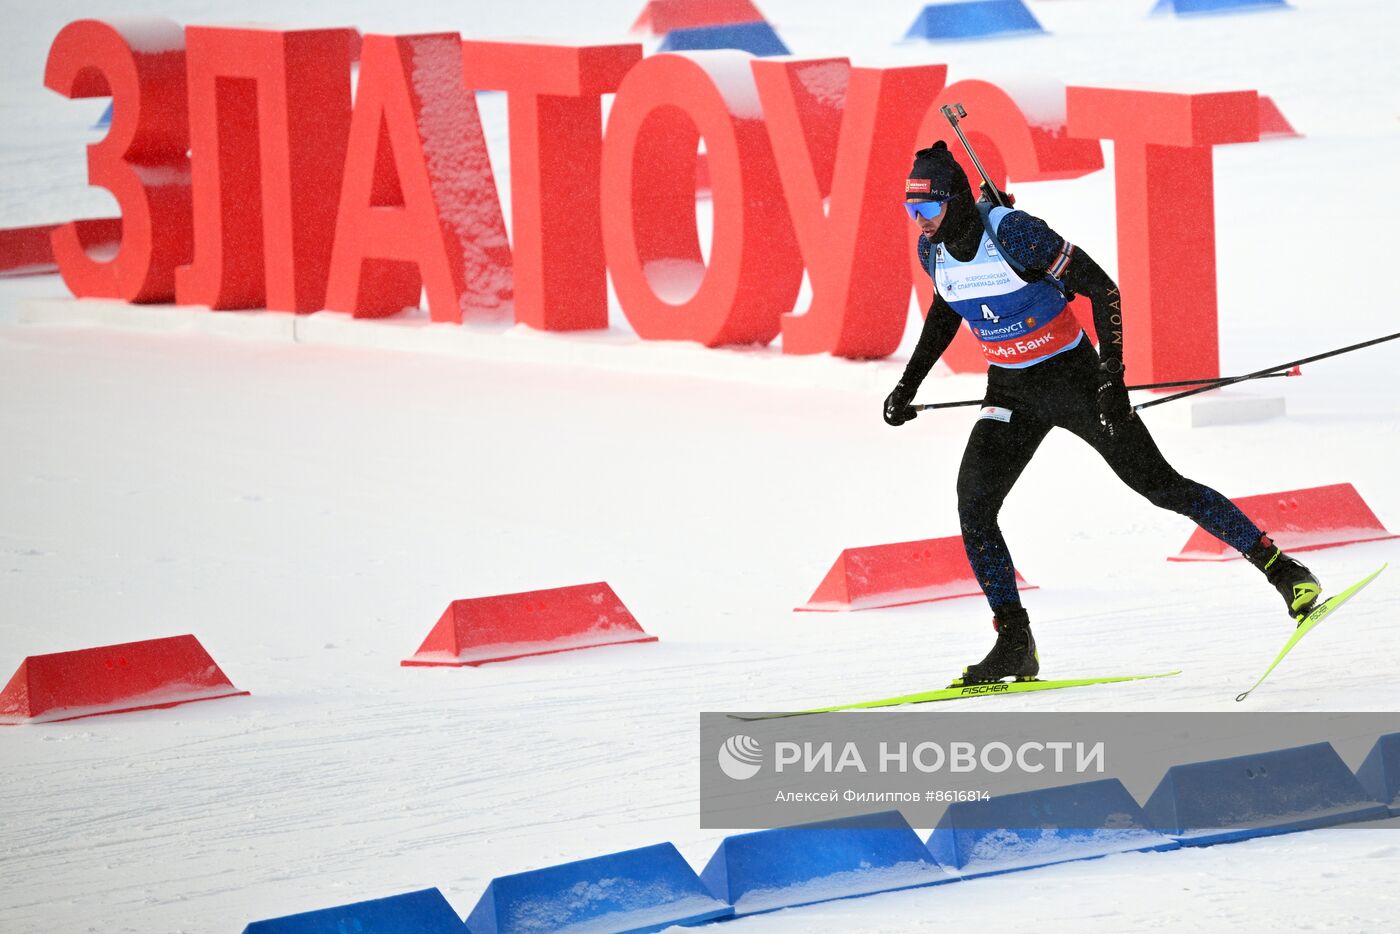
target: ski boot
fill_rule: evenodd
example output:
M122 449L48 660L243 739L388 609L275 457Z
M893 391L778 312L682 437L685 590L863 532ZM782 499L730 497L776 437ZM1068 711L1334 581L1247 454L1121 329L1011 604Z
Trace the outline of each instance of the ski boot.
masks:
M1300 623L1316 605L1322 589L1319 580L1302 564L1279 549L1267 535L1262 535L1260 539L1245 555L1248 561L1265 574L1267 581L1277 589L1287 604L1289 614Z
M979 663L966 667L961 678L952 682L952 687L974 684L993 683L1011 677L1018 681L1034 680L1039 673L1039 660L1034 638L1030 630L1027 611L1020 607L1009 607L999 610L992 623L998 634L996 643L990 653Z

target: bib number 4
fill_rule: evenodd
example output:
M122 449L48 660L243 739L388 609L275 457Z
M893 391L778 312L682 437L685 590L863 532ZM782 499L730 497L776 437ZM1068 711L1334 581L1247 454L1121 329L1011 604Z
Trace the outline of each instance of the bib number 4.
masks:
M993 313L989 306L985 303L981 304L982 315L984 320L988 320L994 323L999 323L999 317Z

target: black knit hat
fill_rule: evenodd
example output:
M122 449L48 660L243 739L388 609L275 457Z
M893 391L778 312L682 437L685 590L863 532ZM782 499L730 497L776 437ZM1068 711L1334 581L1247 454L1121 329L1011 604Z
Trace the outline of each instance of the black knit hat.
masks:
M935 242L957 243L965 241L971 243L981 229L970 184L965 172L952 155L944 141L938 140L933 146L916 152L914 164L906 181L905 198L926 198L949 201L947 215L931 239ZM968 250L976 248L974 243Z
M952 155L944 141L939 140L931 147L916 152L914 163L906 182L906 197L926 197L937 200L949 199L959 194L970 194L971 188L965 172Z

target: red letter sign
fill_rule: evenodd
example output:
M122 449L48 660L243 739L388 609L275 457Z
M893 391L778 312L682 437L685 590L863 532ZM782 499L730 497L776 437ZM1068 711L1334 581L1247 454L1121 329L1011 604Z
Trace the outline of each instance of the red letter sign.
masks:
M1125 364L1137 381L1153 382L1219 375L1215 261L1212 145L1258 140L1258 104L1256 91L1196 95L1073 87L1068 90L1069 130L1076 136L1113 139L1117 203L1119 286L1123 297Z
M185 97L184 35L179 25L167 19L124 19L120 26L87 19L70 23L56 36L47 61L44 85L68 98L113 97L111 129L102 142L88 146L88 182L111 191L121 208L121 245L115 257L98 261L84 251L84 229L72 222L53 232L53 254L65 283L74 296L117 298L130 302L159 302L173 298L176 266L188 260L190 245L190 184Z
M608 327L608 309L599 196L602 141L601 94L614 92L627 72L641 59L641 45L596 46L582 48L468 41L463 44L463 61L467 87L504 90L509 94L510 173L516 321L543 330L559 331Z
M511 294L510 250L475 101L463 82L460 38L456 33L397 37L365 36L325 306L360 316L384 316L418 304L420 289L425 289L433 321L460 323L467 314L497 318L508 309Z
M879 358L896 350L908 319L909 264L906 260L908 219L901 208L904 180L914 152L918 124L945 81L946 65L888 69L850 68L841 111L829 211L825 209L805 130L815 121L800 112L795 88L803 83L804 69L818 68L829 74L831 61L817 62L753 61L752 67L764 107L784 189L812 289L812 304L804 314L788 314L782 321L783 353L802 354L825 352L852 358Z
M191 152L194 181L194 262L177 273L178 303L206 305L212 308L260 308L304 312L322 309L349 125L351 29L289 31L192 27L187 30Z
M609 118L603 149L602 180L604 247L619 302L632 325L642 338L694 340L709 346L768 342L778 335L781 316L791 308L800 285L802 269L746 52L724 51L653 55L634 67L621 84ZM714 233L708 270L702 260L695 223L695 165L699 138L705 140L713 189Z

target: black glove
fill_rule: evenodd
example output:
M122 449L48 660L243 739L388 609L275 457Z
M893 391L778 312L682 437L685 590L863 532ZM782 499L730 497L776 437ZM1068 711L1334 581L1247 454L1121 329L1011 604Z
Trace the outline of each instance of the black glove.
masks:
M890 426L899 426L917 417L917 411L912 408L911 403L917 391L917 387L910 388L901 380L885 400L883 412L884 419Z
M1108 365L1101 365L1096 397L1100 423L1106 435L1113 440L1118 439L1136 416L1129 402L1128 395L1124 382L1124 374L1120 363L1115 373Z

